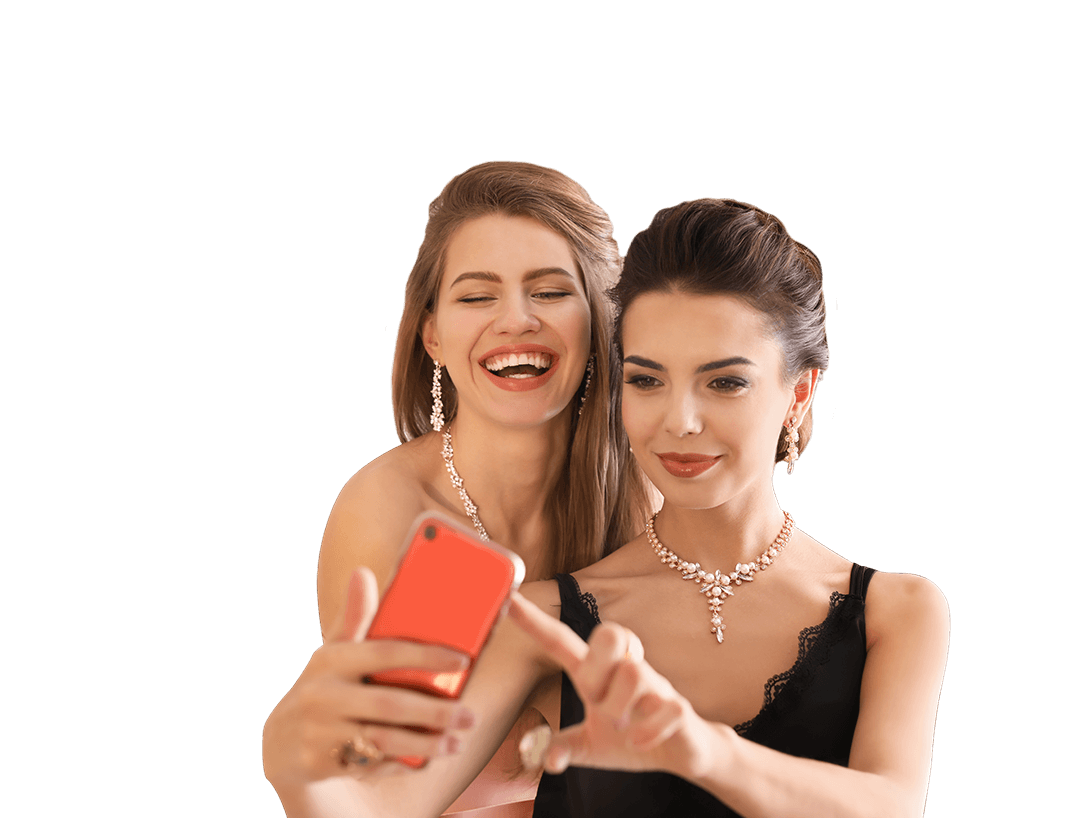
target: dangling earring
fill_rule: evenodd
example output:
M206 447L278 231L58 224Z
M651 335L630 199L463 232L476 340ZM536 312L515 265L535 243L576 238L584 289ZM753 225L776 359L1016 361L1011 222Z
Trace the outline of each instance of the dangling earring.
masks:
M433 360L434 365L433 378L431 393L433 400L432 412L430 418L430 423L435 431L441 431L444 425L445 421L443 410L441 382L441 363L437 360Z
M595 355L590 355L587 364L586 370L585 383L579 407L578 415L581 416L583 412L585 403L588 398L595 366Z
M787 463L787 473L792 475L795 464L799 457L799 453L797 445L799 438L799 434L796 425L796 420L793 416L785 425L786 431L786 440L787 452L784 459Z

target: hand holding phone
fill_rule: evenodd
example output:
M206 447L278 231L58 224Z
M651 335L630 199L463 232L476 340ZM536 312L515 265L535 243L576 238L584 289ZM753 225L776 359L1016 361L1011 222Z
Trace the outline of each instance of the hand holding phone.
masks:
M472 660L469 667L457 672L435 672L406 668L380 672L366 677L365 682L410 688L445 698L458 698L481 651L499 617L506 611L511 593L518 588L524 577L524 563L516 554L496 544L479 540L474 534L442 516L429 513L418 518L412 529L412 536L395 575L387 588L367 635L367 639L395 639L442 645L467 654Z

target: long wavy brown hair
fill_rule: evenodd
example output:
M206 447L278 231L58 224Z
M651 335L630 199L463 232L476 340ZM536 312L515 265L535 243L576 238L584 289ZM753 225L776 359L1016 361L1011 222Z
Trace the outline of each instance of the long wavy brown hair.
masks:
M595 358L595 371L581 414L572 411L570 444L563 456L566 467L546 502L545 512L550 524L551 543L537 574L543 577L578 570L636 536L649 513L645 482L631 454L617 413L612 413L613 373L619 370L612 333L612 309L606 293L618 278L620 259L610 219L580 185L555 170L520 162L491 162L476 166L453 178L431 204L424 238L406 286L405 305L398 334L392 379L393 404L397 433L403 442L430 432L432 363L423 346L421 332L425 319L434 310L444 269L446 248L455 231L465 222L491 213L531 218L562 236L569 243L583 280L591 317L591 353ZM457 393L444 370L442 398L446 420L454 419L457 407ZM584 381L573 400L576 406L584 394Z

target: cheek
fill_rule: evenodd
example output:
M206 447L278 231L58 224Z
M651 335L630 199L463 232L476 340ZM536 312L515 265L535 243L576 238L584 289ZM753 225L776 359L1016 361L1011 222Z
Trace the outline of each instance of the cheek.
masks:
M592 331L592 312L586 296L582 293L577 296L565 298L553 303L542 304L538 306L539 314L547 325L561 336L565 344L573 349L583 342L588 344Z
M648 440L656 424L656 420L652 415L648 401L644 400L632 390L625 386L622 393L622 421L632 448L637 444L640 449L644 441Z
M568 331L568 342L573 344L576 349L582 350L584 355L589 353L591 337L591 316L588 304L584 304L575 310L575 314L570 317Z
M743 458L756 461L764 458L772 463L776 437L776 433L767 419L770 415L765 407L753 407L748 405L745 410L734 414L728 419L727 430L731 443L740 450Z
M440 343L449 356L455 352L464 353L474 344L481 330L475 317L469 311L448 309L443 311L436 325Z

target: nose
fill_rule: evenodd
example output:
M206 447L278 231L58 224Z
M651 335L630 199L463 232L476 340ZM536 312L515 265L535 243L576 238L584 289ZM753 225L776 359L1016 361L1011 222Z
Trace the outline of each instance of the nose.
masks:
M541 323L535 311L536 306L530 297L526 294L515 294L501 299L499 306L499 311L493 324L494 332L516 335L539 330Z
M698 434L702 431L703 427L700 409L698 402L692 394L688 392L673 393L666 408L665 421L665 430L673 436L682 438Z

